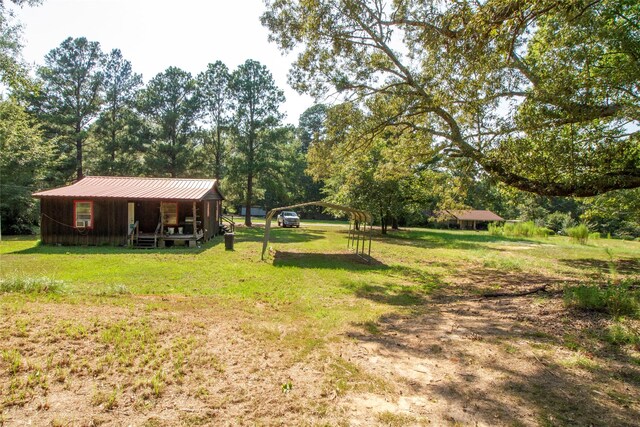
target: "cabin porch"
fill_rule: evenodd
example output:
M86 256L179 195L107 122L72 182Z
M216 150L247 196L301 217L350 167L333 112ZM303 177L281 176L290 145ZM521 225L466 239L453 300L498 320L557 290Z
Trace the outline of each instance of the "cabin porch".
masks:
M138 248L161 248L173 246L180 246L195 247L200 242L207 241L214 236L220 234L220 227L217 220L221 206L221 200L204 200L200 202L186 201L141 201L128 203L129 219L129 225L128 242L130 246Z

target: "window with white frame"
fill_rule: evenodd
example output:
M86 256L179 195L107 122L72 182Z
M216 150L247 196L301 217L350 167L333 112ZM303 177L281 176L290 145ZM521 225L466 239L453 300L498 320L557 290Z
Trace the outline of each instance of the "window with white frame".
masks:
M93 201L74 201L74 223L76 228L93 228Z

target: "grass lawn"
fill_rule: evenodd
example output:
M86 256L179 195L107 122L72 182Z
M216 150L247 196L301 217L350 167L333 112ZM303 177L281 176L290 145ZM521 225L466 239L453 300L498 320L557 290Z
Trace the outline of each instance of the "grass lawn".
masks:
M567 238L515 239L474 232L412 229L374 236L371 264L365 263L346 250L347 225L304 222L301 229L273 229L269 260L260 261L263 228L237 228L235 251L225 251L222 237L195 249L136 250L110 247L42 247L34 238L4 238L0 246L0 276L6 283L35 283L35 290L0 293L0 425L210 425L635 425L640 414L640 323L634 314L615 318L606 313L567 307L560 291L568 285L630 281L640 282L640 243L601 239L580 246ZM546 284L548 291L519 297L484 298L484 292L521 292Z

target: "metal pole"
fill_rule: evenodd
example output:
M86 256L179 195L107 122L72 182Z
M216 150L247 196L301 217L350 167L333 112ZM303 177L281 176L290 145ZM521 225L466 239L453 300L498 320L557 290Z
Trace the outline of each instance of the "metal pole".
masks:
M371 251L372 233L372 225L370 222L369 227L369 243L368 254L370 258Z
M350 247L350 243L351 235L352 222L350 218L349 223L348 238L347 245L347 249L351 248Z
M361 228L360 226L360 236L358 237L362 237L362 246L360 249L360 255L364 254L364 235L362 234L363 232L363 227L366 228L367 226L368 225L364 222L361 224L363 224ZM357 251L356 254L358 253Z
M362 231L362 227L360 221L358 223L357 238L356 250L355 252L357 256L360 248L360 239Z

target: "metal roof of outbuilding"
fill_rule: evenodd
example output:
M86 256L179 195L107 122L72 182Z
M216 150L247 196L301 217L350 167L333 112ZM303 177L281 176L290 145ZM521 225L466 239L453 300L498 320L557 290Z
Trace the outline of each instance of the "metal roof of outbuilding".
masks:
M504 221L504 219L492 212L488 210L448 210L445 211L455 218L459 220L478 221Z
M119 177L87 176L72 185L34 193L33 197L63 197L86 198L113 198L136 199L158 199L201 200L212 190L222 197L216 187L217 181L213 179L150 178L132 177Z

